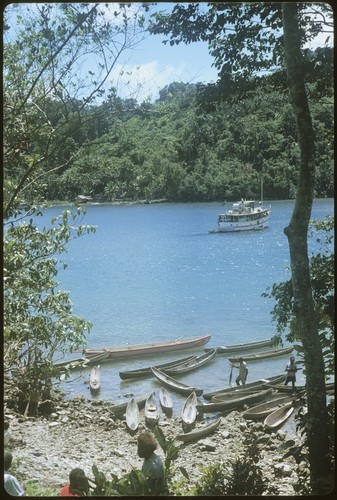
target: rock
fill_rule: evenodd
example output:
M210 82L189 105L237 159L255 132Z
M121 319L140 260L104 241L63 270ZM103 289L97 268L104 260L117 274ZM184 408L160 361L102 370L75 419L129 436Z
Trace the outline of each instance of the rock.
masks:
M55 427L61 425L60 422L51 422L50 424L49 422L49 427Z
M200 440L199 442L199 446L202 450L209 451L215 451L217 444L207 439L203 440Z
M221 434L224 439L228 439L230 436L231 435L229 431L225 430L224 432L223 430Z
M293 468L288 465L289 464L280 463L274 465L274 468L277 474L282 476L283 477L290 477L292 474Z

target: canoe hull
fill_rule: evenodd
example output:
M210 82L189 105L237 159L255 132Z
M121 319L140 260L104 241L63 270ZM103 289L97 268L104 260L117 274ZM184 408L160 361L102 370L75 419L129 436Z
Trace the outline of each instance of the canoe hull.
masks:
M170 394L165 388L166 387L161 387L159 391L159 398L160 404L162 409L166 414L171 415L173 411L173 402L172 398Z
M195 358L195 359L177 366L168 368L165 368L162 370L165 374L174 376L182 373L186 373L197 369L209 363L214 359L216 352L216 348L202 355Z
M292 401L292 398L288 396L279 397L270 401L254 406L248 409L242 413L242 417L248 420L261 420L265 418L276 410L281 406Z
M284 405L280 408L279 408L267 416L264 421L264 426L271 429L276 429L280 427L286 422L293 412L294 410L293 404L294 403L290 402Z
M127 405L126 410L126 423L128 430L132 433L136 432L138 428L139 424L139 408L135 398L132 398Z
M195 424L197 416L197 397L195 392L193 391L187 398L184 403L182 410L182 425L183 429L185 432L191 429Z
M147 399L145 403L145 421L147 426L151 427L155 426L158 422L159 418L158 410L157 401L155 394L156 393L151 393L149 397Z
M214 422L206 426L198 428L193 431L183 434L181 434L177 435L175 439L182 441L186 443L192 442L202 438L210 434L218 429L222 420L221 417Z
M124 380L128 379L144 377L149 376L153 376L150 366L134 370L121 371L119 372L120 378ZM165 363L159 365L155 365L155 367L161 370L164 368L168 368L181 365L181 364L196 358L197 356L194 354L177 360Z
M205 413L223 411L231 410L242 407L245 404L251 404L255 402L259 402L264 400L273 393L273 389L267 389L269 390L259 391L259 392L227 401L220 400L209 403L201 404L197 404L197 410L201 413Z
M204 336L194 337L169 341L148 343L149 344L138 344L126 346L118 346L106 348L90 349L86 349L85 352L86 357L90 357L96 355L105 351L109 353L108 359L113 359L135 357L146 355L180 350L198 347L205 345L211 339L211 334L209 334Z
M92 395L95 395L99 393L100 389L100 366L96 366L91 369L90 376L89 384L90 386L90 391Z
M155 376L161 384L162 383L166 387L174 391L184 395L188 395L194 391L195 391L196 395L198 396L202 394L203 390L183 384L162 372L156 368L152 367L152 371Z
M259 341L248 343L237 344L226 346L218 346L217 349L217 353L224 354L233 352L246 351L255 349L265 347L271 346L273 344L273 340L272 339L268 339L268 340ZM206 352L211 350L213 348L205 348Z
M257 360L272 358L289 354L294 350L293 346L290 347L282 349L277 349L259 352L254 354L250 354L239 356L245 361L259 361ZM232 363L238 363L239 361L239 357L229 357L228 360Z
M237 386L224 388L214 391L202 394L205 400L211 400L213 396L217 397L223 394L238 392L242 393L247 391L265 389L264 384L275 383L280 383L286 379L284 374L268 377L264 379L253 381L242 386Z

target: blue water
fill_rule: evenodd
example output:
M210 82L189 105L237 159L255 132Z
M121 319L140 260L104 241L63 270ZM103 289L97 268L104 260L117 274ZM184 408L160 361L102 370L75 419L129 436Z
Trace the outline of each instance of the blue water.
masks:
M96 233L84 236L71 242L67 253L61 259L68 264L68 268L59 272L60 289L70 291L74 314L84 317L94 324L87 341L89 347L110 346L172 339L212 333L210 345L215 346L270 338L276 332L270 314L274 304L272 300L260 296L274 283L290 279L288 243L283 231L289 222L293 207L293 201L271 202L272 212L269 228L263 231L231 234L209 234L208 230L216 228L217 214L225 209L217 203L128 205L87 205L84 223L96 226ZM163 362L170 359L186 355L191 351L183 351L179 354L169 354L132 360L123 360L101 365L102 389L97 398L119 402L125 393L139 395L159 387L153 379L146 379L135 382L122 382L117 374L119 370ZM228 385L230 366L226 357L218 355L212 364L180 378L181 382L202 386L205 391ZM249 380L282 372L288 357L251 363L249 374ZM81 393L90 399L86 372L82 376L78 373L64 386L69 395ZM324 219L327 214L333 215L333 199L315 201L311 218ZM54 207L47 210L39 225L48 224L49 220L67 207ZM310 252L316 248L315 240L309 240Z

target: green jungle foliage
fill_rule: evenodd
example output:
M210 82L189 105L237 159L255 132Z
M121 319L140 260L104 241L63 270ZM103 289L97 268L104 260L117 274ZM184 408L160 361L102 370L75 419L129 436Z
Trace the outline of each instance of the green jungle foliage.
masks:
M260 78L246 97L238 98L233 94L230 98L214 100L212 85L172 83L160 91L159 99L154 103L138 103L134 99L122 100L111 94L106 102L82 111L78 102L67 103L72 110L67 117L68 134L64 142L63 104L54 99L45 103L49 121L55 132L62 129L62 137L53 139L59 145L49 159L48 172L44 185L46 200L73 201L78 194L89 195L100 201L128 200L217 201L260 197L260 184L262 176L264 197L271 199L287 199L295 197L299 164L299 152L295 119L285 91L277 88L270 77ZM318 93L314 84L310 83L312 101L311 108L317 140L316 182L315 197L333 197L333 101L331 89ZM6 183L16 181L7 176Z

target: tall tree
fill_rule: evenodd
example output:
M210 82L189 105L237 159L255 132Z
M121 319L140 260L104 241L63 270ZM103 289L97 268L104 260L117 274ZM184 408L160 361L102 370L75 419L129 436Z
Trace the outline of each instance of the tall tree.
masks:
M305 86L305 70L301 48L304 42L313 39L322 28L322 21L329 8L325 5L312 9L322 15L319 22L314 23L309 11L310 4L281 3L239 3L231 4L214 2L206 5L197 3L185 4L176 4L170 16L162 12L156 14L150 30L154 33L170 34L170 45L182 42L188 43L199 40L207 41L223 87L234 89L236 84L244 93L246 80L250 80L256 71L276 69L280 65L286 65L290 98L297 124L298 139L300 150L300 168L295 207L289 226L285 230L289 242L292 278L294 293L294 313L298 322L304 353L307 375L307 391L309 422L307 434L308 438L311 487L314 494L326 493L327 489L331 488L331 466L329 462L325 384L323 355L315 318L310 280L307 243L308 227L313 201L315 174L315 140Z
M284 31L284 48L290 98L297 123L300 151L300 171L295 203L290 223L284 230L289 243L294 304L294 311L304 351L304 359L306 370L307 402L308 406L308 423L307 432L311 478L313 493L324 493L330 487L328 479L331 473L328 452L329 444L327 432L327 418L324 361L313 302L307 242L308 236L308 230L312 207L315 181L315 138L305 86L305 78L301 47L298 7L296 3L282 3L282 12Z
M4 344L6 369L10 371L16 364L16 387L21 390L20 400L29 399L27 408L34 415L41 395L49 391L55 373L54 356L68 353L85 343L84 333L91 326L88 322L73 315L69 294L58 289L56 278L59 266L57 256L65 250L70 240L94 229L78 223L82 211L65 212L52 223L49 229L39 228L36 218L41 213L38 204L44 201L44 179L55 170L61 168L59 151L67 142L69 132L84 126L86 115L82 112L98 96L102 95L105 83L122 52L132 48L141 35L142 20L137 6L136 11L125 4L106 5L103 11L100 4L47 4L20 4L8 6L5 12L4 75L4 261ZM81 66L89 56L95 59L96 71Z

